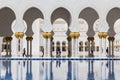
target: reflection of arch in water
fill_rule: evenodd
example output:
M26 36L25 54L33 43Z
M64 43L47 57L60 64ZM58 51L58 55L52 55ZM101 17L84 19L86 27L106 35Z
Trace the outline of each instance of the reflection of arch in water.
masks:
M83 41L80 41L79 44L79 51L82 52L83 50Z
M66 42L64 40L62 43L62 51L66 51Z

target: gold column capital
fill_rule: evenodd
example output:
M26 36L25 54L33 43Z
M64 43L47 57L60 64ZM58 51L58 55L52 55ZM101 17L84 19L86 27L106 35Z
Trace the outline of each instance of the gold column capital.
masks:
M12 39L12 37L5 37L6 41L10 42Z
M106 38L107 36L107 32L103 32L102 34L103 36L101 37Z
M22 38L24 37L24 33L23 32L19 32L19 37Z
M51 38L52 37L52 33L50 32L43 32L42 34L44 38Z
M102 32L99 32L98 35L99 38L102 38Z
M16 38L19 38L19 32L15 32L14 34Z
M109 42L110 41L114 41L116 39L113 37L108 37Z
M33 37L26 37L27 42L28 41L32 41L33 39Z
M68 35L67 40L70 42L71 41L71 37L69 36Z
M80 33L78 32L71 32L70 35L71 38L78 38L80 35Z
M79 38L80 34L79 32L75 32L75 38Z
M52 37L50 39L52 42L54 38Z
M94 37L88 37L87 40L89 41L93 41L94 39Z
M16 32L14 33L16 38L23 38L24 34L24 32Z

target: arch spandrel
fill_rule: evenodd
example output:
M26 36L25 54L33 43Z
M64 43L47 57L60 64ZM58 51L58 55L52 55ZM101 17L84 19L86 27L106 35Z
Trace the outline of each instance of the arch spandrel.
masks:
M114 25L116 21L120 18L120 9L116 7L114 8L112 8L108 13L106 19L109 26L108 34L111 38L112 37L116 34L114 30Z
M12 9L8 8L9 7L5 7L1 9L0 12L0 34L1 38L3 36L12 36L13 34L11 27L12 23L16 18L15 14Z

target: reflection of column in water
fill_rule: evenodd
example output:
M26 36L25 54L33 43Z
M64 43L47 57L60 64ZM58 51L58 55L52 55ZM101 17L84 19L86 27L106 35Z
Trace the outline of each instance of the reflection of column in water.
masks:
M72 65L71 61L68 61L68 71L67 76L67 80L72 80L72 74L71 69L72 71Z
M11 61L4 61L6 62L5 66L6 64L6 71L5 80L12 80L12 76L11 69Z
M113 61L109 60L109 69L108 76L108 80L115 80L114 71L114 61L112 60Z
M1 78L1 73L2 61L0 59L0 80ZM1 56L1 51L0 54Z
M73 61L72 64L73 68L72 66L72 80L77 80L77 65L76 61Z
M50 80L50 62L49 61L45 61L44 70L44 80Z
M94 73L93 69L94 69L93 61L88 61L88 79L86 80L95 80L94 77Z
M44 61L39 61L39 80L43 80L43 73L44 69L43 71L44 67Z
M21 61L18 61L17 64L17 69L16 67L17 71L16 69L17 73L16 71L17 75L17 80L22 80L22 68Z
M55 79L53 77L52 65L52 60L50 63L50 80L51 80Z
M26 80L33 80L32 77L32 61L30 60L31 61L27 60L27 69L26 76Z

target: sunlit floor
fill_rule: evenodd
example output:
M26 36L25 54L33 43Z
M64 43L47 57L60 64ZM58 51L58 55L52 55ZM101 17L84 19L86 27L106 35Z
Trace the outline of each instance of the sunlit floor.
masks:
M120 61L118 60L112 61L114 60L0 60L0 80L119 80L120 72Z

